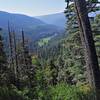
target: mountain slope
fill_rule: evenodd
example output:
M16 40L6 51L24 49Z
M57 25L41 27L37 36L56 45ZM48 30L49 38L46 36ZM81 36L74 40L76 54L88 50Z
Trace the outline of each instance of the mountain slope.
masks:
M36 40L40 38L45 38L43 37L51 36L56 34L60 34L61 31L61 34L63 30L61 30L63 29L54 25L50 24L44 22L39 19L32 17L20 14L14 14L6 12L0 11L0 27L1 29L2 27L5 32L6 34L8 30L8 20L10 24L10 27L15 30L18 35L21 35L21 33L20 33L22 29L23 28L25 32L25 36L34 40Z
M18 14L14 14L6 12L0 11L0 27L7 28L8 22L9 20L9 23L13 26L14 24L15 28L20 28L18 27L22 28L26 28L27 27L28 28L29 26L29 28L33 26L42 25L46 24L45 23L38 19L24 15Z
M51 15L38 16L36 18L40 19L40 20L45 22L46 23L55 25L59 27L64 28L66 21L66 19L64 13L62 12L63 13L50 14Z

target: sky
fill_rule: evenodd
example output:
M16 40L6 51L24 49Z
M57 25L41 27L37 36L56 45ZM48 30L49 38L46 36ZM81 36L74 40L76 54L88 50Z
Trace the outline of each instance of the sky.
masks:
M65 11L64 10L66 5L65 0L0 0L0 11L4 11L12 13L16 13L25 14L31 16L35 16L46 15L56 13Z

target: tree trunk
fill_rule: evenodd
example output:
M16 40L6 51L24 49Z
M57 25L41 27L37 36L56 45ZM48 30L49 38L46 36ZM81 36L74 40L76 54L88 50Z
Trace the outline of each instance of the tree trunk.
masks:
M24 66L26 66L25 59L25 42L24 31L22 29L22 41L23 53L23 62Z
M13 51L13 46L12 41L13 43L12 38L12 36L9 23L8 21L8 30L9 38L9 42L10 54L10 66L12 71L14 71L14 64Z
M100 100L99 92L100 90L100 73L98 61L96 53L96 51L93 38L91 27L90 22L88 16L86 5L86 1L84 0L74 0L75 4L75 7L77 15L80 28L80 32L81 30L80 34L83 46L84 46L85 53L85 57L87 68L89 82L91 86L92 86L96 93L96 100Z
M18 75L18 60L17 53L16 40L15 32L13 30L13 36L14 42L14 46L15 58L15 62L16 64L15 69L16 75ZM18 78L19 77L17 77L17 78Z

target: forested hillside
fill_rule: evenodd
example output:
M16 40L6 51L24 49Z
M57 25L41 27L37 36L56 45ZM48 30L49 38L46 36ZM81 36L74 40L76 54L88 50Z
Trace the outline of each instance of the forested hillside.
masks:
M98 5L100 2L97 0L90 0L84 1L76 0L70 1L72 0L65 0L67 4L66 8L65 8L64 12L66 19L66 25L63 27L67 27L65 33L64 31L58 35L54 31L53 35L49 35L49 34L45 37L40 38L38 41L35 41L30 43L30 41L26 36L24 29L21 29L20 35L20 39L16 36L17 32L11 27L10 23L7 23L7 27L8 31L7 34L8 36L5 41L3 28L0 28L0 100L100 100L100 76L99 78L100 72L99 68L100 66L100 14L98 13L97 12L95 16L88 16L89 13L94 12L100 11L100 6ZM40 34L44 34L41 31L40 32Z
M3 30L3 34L2 34L4 38L8 38L8 22L10 27L10 28L16 32L16 37L19 38L21 37L21 32L23 28L25 32L25 38L30 39L31 42L37 41L43 38L45 38L51 36L55 36L55 34L58 35L63 33L64 32L64 28L59 27L54 24L44 22L44 21L37 19L39 18L31 17L26 15L20 14L15 14L2 11L0 11L0 28L4 29Z
M66 18L63 12L60 13L52 14L41 16L39 16L35 17L49 24L52 24L59 27L63 29L65 28Z

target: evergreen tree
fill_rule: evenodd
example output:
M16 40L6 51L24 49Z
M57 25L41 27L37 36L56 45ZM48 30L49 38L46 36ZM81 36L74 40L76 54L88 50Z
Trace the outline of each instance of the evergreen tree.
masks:
M0 28L0 85L2 85L6 84L7 80L8 80L7 77L7 64L6 55L4 51L3 42L1 34L2 30L2 28Z
M92 85L96 93L96 99L98 100L100 99L99 95L100 87L100 78L97 76L100 76L100 72L97 58L95 47L93 37L91 28L89 20L87 11L86 6L86 2L85 0L79 1L81 0L74 0L75 4L76 11L78 18L79 25L80 29L81 33L80 31L81 40L85 50L85 55L86 53L85 57L86 57L85 59L87 66L88 77L90 81L91 87Z

